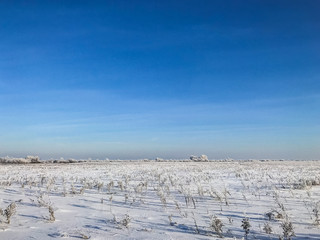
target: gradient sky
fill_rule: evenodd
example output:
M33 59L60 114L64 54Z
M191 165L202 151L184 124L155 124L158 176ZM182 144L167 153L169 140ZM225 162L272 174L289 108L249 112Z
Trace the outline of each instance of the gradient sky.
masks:
M188 1L120 1L9 1L0 1L0 156L24 156L28 154L38 155L42 158L72 157L77 158L115 158L128 159L161 157L166 158L187 158L191 155L207 154L210 159L228 158L320 159L320 2L304 0L298 1L237 1Z

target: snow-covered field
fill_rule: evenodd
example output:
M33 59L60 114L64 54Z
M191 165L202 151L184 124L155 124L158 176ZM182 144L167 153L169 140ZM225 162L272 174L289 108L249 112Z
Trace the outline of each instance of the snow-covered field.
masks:
M292 234L296 235L291 239L320 239L320 162L315 161L223 162L142 162L126 161L112 162L94 162L63 164L0 164L0 239L104 239L218 239L220 235L225 239L243 239L247 233L247 239L289 239Z

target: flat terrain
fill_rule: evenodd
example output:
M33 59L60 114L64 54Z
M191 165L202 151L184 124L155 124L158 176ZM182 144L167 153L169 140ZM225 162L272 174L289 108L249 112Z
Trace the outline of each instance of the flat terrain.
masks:
M280 237L296 239L320 239L320 161L278 161L262 162L258 161L238 162L146 162L128 161L110 162L98 162L63 164L5 164L0 166L0 239L85 239L219 239L219 235L225 239L242 239L247 234L247 239L276 239Z

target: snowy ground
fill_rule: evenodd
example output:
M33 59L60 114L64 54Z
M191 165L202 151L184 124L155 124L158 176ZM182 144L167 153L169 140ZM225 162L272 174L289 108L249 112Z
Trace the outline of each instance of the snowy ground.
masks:
M65 164L5 164L0 166L0 239L103 239L219 239L219 234L225 239L241 239L246 236L242 221L247 218L250 225L247 239L279 239L280 236L289 238L294 232L296 236L291 239L320 239L320 162L314 161L289 162L283 161L255 162L137 162L97 162ZM219 229L219 222L224 225ZM273 233L267 234L269 228ZM289 230L292 224L293 231Z

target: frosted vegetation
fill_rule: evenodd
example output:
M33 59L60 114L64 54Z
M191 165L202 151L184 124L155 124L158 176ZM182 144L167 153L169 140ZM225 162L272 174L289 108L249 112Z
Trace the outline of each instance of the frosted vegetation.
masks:
M197 157L195 161L184 162L142 161L108 161L76 162L65 164L46 163L30 164L10 164L2 158L0 168L0 239L90 239L221 239L320 239L320 162L314 161L256 161L238 162L234 161L214 162ZM29 157L28 163L37 162L33 157Z

